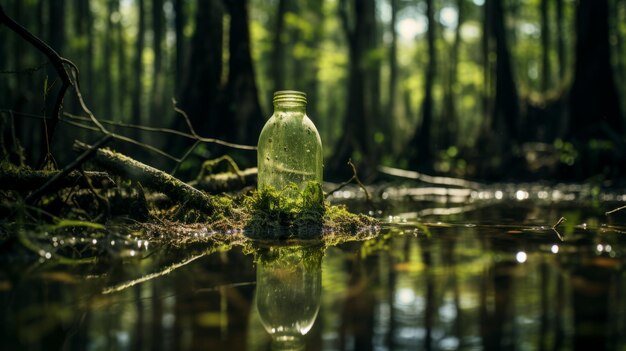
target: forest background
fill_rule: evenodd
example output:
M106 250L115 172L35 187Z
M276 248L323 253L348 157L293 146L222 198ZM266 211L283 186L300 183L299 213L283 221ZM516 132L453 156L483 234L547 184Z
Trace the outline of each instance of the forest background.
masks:
M117 132L141 144L116 141L110 146L163 170L177 162L140 145L150 145L183 161L178 170L180 177L193 178L202 161L229 154L243 167L256 164L256 152L203 143L162 129L190 131L177 108L185 111L197 135L254 146L263 125L272 112L272 92L285 89L300 90L308 93L308 114L317 126L325 148L325 176L332 180L352 174L346 163L351 157L364 178L372 180L379 165L485 180L583 180L591 177L617 179L626 172L626 141L623 128L626 106L626 0L153 0L0 0L6 13L79 67L81 93L96 117ZM0 115L5 126L1 141L15 163L40 164L48 144L57 163L63 164L76 157L70 148L74 139L92 142L100 137L85 126L89 125L76 97L70 94L64 99L62 122L51 141L40 133L53 108L53 97L61 85L57 74L44 55L6 28L0 27Z

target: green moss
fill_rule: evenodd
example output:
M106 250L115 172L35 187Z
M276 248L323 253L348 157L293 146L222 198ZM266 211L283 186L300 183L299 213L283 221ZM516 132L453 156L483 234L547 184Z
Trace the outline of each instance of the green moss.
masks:
M271 188L254 192L234 198L226 195L212 196L215 210L212 214L206 215L195 209L185 209L183 205L173 207L165 213L165 218L173 222L183 222L191 226L201 225L212 232L245 235L244 239L249 238L257 242L292 244L317 242L336 243L352 240L360 240L374 235L374 227L378 224L376 220L368 216L350 213L344 206L334 206L326 202L320 183L310 182L301 192L294 183L282 192ZM172 240L177 241L183 238L183 234ZM174 238L170 234L166 238Z
M301 192L293 183L281 192L271 188L258 191L244 201L245 206L250 213L246 225L246 235L252 238L268 240L277 239L298 239L303 240L318 239L339 233L350 236L369 229L377 223L373 218L361 215L352 214L344 207L331 205L326 201L320 184L316 182L309 182ZM298 194L294 197L284 194Z

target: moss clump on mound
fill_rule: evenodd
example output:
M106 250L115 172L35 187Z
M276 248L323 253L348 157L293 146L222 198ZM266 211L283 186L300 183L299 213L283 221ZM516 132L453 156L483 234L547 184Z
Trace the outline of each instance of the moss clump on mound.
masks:
M338 233L349 236L371 229L377 223L372 217L350 213L344 206L333 206L326 202L320 183L310 181L301 192L295 184L290 185L281 192L271 188L262 189L245 198L244 207L249 213L245 228L246 235L254 239L273 240L299 239L301 240L320 239L327 235L334 235Z

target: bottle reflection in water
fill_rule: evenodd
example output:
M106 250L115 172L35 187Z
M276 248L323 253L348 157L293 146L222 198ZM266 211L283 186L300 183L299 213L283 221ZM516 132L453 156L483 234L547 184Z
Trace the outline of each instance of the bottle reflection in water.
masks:
M304 349L304 342L302 337L310 330L314 323L320 307L321 279L321 261L323 254L322 248L284 247L273 247L262 251L257 264L257 278L256 305L262 324L273 340L273 350L297 350Z

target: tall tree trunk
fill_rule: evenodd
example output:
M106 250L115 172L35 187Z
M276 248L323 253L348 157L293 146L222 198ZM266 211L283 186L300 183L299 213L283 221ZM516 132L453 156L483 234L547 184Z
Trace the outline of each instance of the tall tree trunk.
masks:
M372 78L367 76L376 68L367 68L367 53L375 48L371 39L376 37L375 1L371 0L359 0L353 2L354 14L354 28L351 28L348 11L347 0L341 0L340 5L340 13L344 30L348 38L349 54L348 93L348 103L343 123L343 134L335 148L335 155L330 164L330 171L334 174L346 174L347 169L346 161L359 153L364 160L355 160L362 163L362 170L366 175L376 167L379 158L374 151L373 144L373 135L374 117L378 115L371 100L377 100L378 96L369 96L370 92L368 88L372 83Z
M112 57L114 54L112 50L112 30L113 32L112 16L114 9L114 4L112 0L107 2L106 16L103 51L103 69L102 69L104 81L105 95L104 93L103 109L105 118L112 118L113 116L112 109L114 105L113 100L113 96Z
M608 1L579 0L576 15L576 58L574 79L570 94L570 112L571 110L569 133L569 137L584 140L594 137L606 137L614 133L620 134L622 130L621 115L612 67L609 41L608 16Z
M49 32L48 44L58 53L62 56L64 55L64 48L66 39L65 34L65 21L66 17L65 8L65 0L49 1L48 14L49 14L48 27L48 34ZM54 84L52 83L60 79L58 74L52 65L48 65L47 76L48 81L47 84L48 91L46 93L46 117L55 118L58 116L51 116L56 97L60 90L61 84ZM45 122L42 127L41 135L39 142L41 143L39 165L44 161L50 151L50 145L53 141L49 139L47 125Z
M306 91L308 103L307 109L318 127L323 117L319 112L320 102L319 94L318 65L314 61L310 66L310 79L308 79ZM308 10L311 12L314 25L314 30L312 35L308 42L308 46L316 53L315 57L319 57L320 49L320 43L322 42L323 34L323 28L322 23L324 18L323 13L323 1L313 0L308 0L309 5Z
M441 147L446 148L454 144L456 139L457 131L457 114L455 93L457 84L459 53L461 40L460 29L463 23L465 14L464 3L465 0L457 0L457 24L455 29L454 40L452 47L452 51L448 70L447 71L448 77L446 86L444 91L442 125L444 129L441 133Z
M181 106L187 113L195 129L200 135L207 136L224 137L218 130L221 123L226 123L227 116L220 116L217 110L217 101L220 90L220 81L222 73L222 54L223 32L222 26L224 14L224 10L220 1L213 1L197 0L196 25L191 41L189 63L181 101ZM175 128L184 130L187 128L182 118L175 118Z
M494 94L492 80L492 70L493 65L490 58L492 36L491 38L491 30L493 19L493 6L491 6L491 0L486 0L483 5L482 34L482 39L481 43L483 66L483 85L484 83L482 101L483 115L487 117L490 115L492 108L491 100Z
M387 148L392 148L395 137L395 132L394 127L396 120L397 89L398 72L397 51L397 32L396 28L397 22L398 0L391 0L391 20L390 24L391 30L391 41L389 49L389 85L388 89L389 95L387 109L386 113L388 118L383 125L385 127L384 134Z
M434 111L433 91L436 68L435 37L435 25L433 4L433 0L426 0L426 13L428 21L427 34L428 60L425 73L424 98L422 103L421 120L416 129L412 143L414 150L414 156L411 163L418 169L427 172L432 171L433 167L432 163L434 158L432 131L432 124Z
M151 110L149 118L156 118L157 114L162 114L164 109L163 98L163 81L164 77L163 72L163 66L162 62L163 52L162 48L164 31L163 21L164 17L163 6L163 0L152 0L152 7L153 46L154 59L153 64L151 98Z
M144 4L144 0L138 0L137 4L139 17L138 20L137 37L135 43L135 53L133 65L134 83L134 87L132 97L132 107L131 118L134 124L142 124L143 121L142 116L142 99L143 91L142 87L143 77L143 73L142 56L144 47L145 31L145 16L144 12L145 8ZM140 136L137 132L134 137L139 140Z
M541 86L544 93L549 90L551 77L550 56L550 40L549 25L548 0L541 0L540 8L541 16L541 32L542 54L542 77Z
M495 92L485 96L485 105L487 109L487 118L483 124L478 146L481 152L488 152L492 157L488 162L484 162L479 172L483 176L497 177L501 176L503 171L512 171L509 166L512 159L511 148L517 144L520 138L519 103L519 99L513 75L510 52L507 45L507 31L505 25L505 16L502 2L498 0L486 0L484 8L487 25L486 28L483 51L486 66L485 71L487 91L495 87ZM495 57L494 63L490 57Z
M228 77L228 82L224 94L224 99L222 103L222 115L228 123L219 123L223 127L220 133L230 140L241 143L254 144L258 141L258 137L265 120L259 101L250 47L250 40L248 20L248 4L246 0L227 2L230 14L229 49L230 53Z
M562 85L565 78L566 68L565 52L565 48L563 36L564 31L563 28L564 24L563 9L563 0L556 0L556 16L557 34L556 32L557 40L557 53L559 64L559 74L560 84Z
M81 91L86 96L90 95L95 97L96 85L95 83L96 79L95 58L94 39L94 33L93 29L94 25L94 18L89 0L81 0L85 2L82 7L83 12L81 15L83 19L84 33L86 33L87 45L87 53L86 57L87 73L86 77L82 74L82 81L88 83L84 85L88 91Z
M574 170L568 170L568 175L580 178L585 178L591 174L606 173L607 167L619 168L623 169L626 146L622 140L623 127L619 101L611 59L608 22L609 14L608 1L579 0L576 12L576 39L574 80L570 91L569 102L570 117L567 138L574 144L579 156L576 162ZM609 150L595 149L588 144L590 139L604 139L613 142L613 147Z
M493 7L493 25L491 32L495 40L496 48L496 69L495 73L496 87L496 93L494 107L494 119L492 123L494 130L501 131L509 138L515 140L518 132L517 127L519 120L519 101L516 87L513 76L510 52L507 45L503 5L500 1L493 0L489 0Z
M128 88L126 79L129 75L127 71L126 42L124 38L124 32L121 18L115 23L115 29L117 40L117 62L118 76L116 89L118 96L118 108L119 118L125 118L128 116L127 103L127 94ZM114 1L115 10L120 14L120 0Z
M278 9L276 17L276 23L273 41L271 71L274 82L273 89L274 91L286 89L285 84L285 47L286 43L282 40L285 34L285 22L284 18L287 10L288 0L279 0L278 5Z
M174 11L175 41L175 55L176 59L175 68L175 91L178 97L181 92L182 83L185 81L184 73L185 57L184 33L185 17L183 5L183 0L174 0Z

